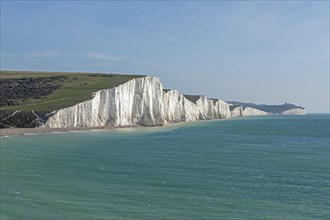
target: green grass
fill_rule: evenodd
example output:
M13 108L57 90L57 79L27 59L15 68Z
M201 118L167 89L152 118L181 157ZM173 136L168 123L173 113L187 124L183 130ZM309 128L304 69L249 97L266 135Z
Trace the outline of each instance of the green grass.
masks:
M112 88L124 83L134 78L143 77L142 75L131 75L109 74L85 73L54 72L41 72L19 71L0 71L0 79L14 79L23 78L40 77L63 76L67 78L62 82L56 82L60 85L59 89L48 96L40 99L28 99L24 105L8 106L4 106L0 107L0 110L23 110L46 111L51 111L60 109L60 108L72 106L78 103L82 102L91 98L93 93L99 90Z

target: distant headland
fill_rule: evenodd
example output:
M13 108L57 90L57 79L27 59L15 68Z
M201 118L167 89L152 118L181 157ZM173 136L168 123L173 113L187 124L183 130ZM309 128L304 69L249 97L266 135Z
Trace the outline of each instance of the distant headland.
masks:
M164 89L160 79L152 76L138 75L105 74L91 73L57 72L16 71L0 71L1 90L0 107L0 128L32 128L36 127L53 128L94 128L108 126L158 126L181 122L261 115L286 114L305 114L305 108L287 103L281 105L259 105L252 103L247 103L210 98L203 95L190 95L182 94L177 90Z

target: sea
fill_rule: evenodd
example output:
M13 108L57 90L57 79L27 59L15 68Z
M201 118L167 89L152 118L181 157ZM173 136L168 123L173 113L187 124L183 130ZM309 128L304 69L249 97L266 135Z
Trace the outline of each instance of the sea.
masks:
M157 127L129 128L29 135L1 138L1 220L13 219L52 220L112 219L116 220L127 219L194 219L198 220L207 219L276 219L280 220L311 219L330 219L330 175L329 114L309 114L300 116L267 116L193 122Z

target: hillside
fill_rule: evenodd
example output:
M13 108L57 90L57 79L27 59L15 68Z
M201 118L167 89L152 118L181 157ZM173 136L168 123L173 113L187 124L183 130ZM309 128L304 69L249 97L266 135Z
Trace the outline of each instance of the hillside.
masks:
M91 98L93 93L99 90L104 89L112 88L124 83L134 78L143 77L139 75L101 74L95 73L57 72L40 72L18 71L0 71L0 92L1 96L0 101L0 110L21 110L49 112L80 103Z
M303 107L294 105L294 104L287 103L280 105L270 105L262 104L248 103L233 101L226 101L233 106L230 107L231 110L238 106L242 106L245 110L246 107L249 107L257 109L274 114L279 114L285 111L292 109L299 108L304 109Z

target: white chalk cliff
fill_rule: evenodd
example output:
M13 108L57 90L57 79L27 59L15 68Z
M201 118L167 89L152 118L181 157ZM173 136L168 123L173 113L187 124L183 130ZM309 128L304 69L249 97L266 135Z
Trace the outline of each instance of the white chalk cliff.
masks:
M190 121L194 121L198 120L197 114L197 110L195 104L187 99L181 94L176 90L169 90L171 91L164 92L164 98L165 112L164 110L165 117L165 121L168 123L185 122Z
M164 92L163 87L159 79L151 76L140 78L136 78L114 88L96 91L91 99L73 106L61 109L53 113L47 120L43 126L52 128L63 127L89 127L112 126L140 125L149 126L154 126L172 123L211 119L229 118L231 114L228 103L221 100L209 100L205 96L201 96L195 103L190 101L177 91L175 90Z
M282 112L281 114L284 115L304 115L305 113L305 109L303 108L292 108L294 109L290 109Z
M246 107L244 108L241 106L237 106L231 110L231 117L241 117L252 116L256 116L269 115L270 113L254 108L250 107Z
M230 104L224 101L217 99L209 99L205 96L193 96L194 98L190 100L184 95L176 90L170 90L164 91L161 83L159 79L151 76L140 78L136 78L129 81L114 88L101 90L94 93L91 99L77 104L73 106L61 109L52 113L42 126L51 128L68 127L91 127L114 126L129 126L133 125L154 126L181 122L185 122L201 120L218 119L234 117L256 116L274 114L272 113L263 111L255 108L238 106L234 108L230 111ZM304 108L292 108L279 114L305 114Z
M254 108L250 107L246 107L242 112L242 116L244 117L245 116L256 116L267 115L270 113Z
M239 107L236 107L231 110L231 117L242 117L243 116L242 111L243 113L243 107L241 106L237 106Z

